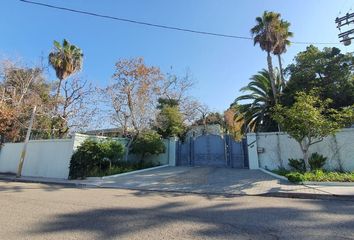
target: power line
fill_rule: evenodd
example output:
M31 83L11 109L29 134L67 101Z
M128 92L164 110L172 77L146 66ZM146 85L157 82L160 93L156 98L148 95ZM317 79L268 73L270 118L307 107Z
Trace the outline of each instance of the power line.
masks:
M129 19L116 17L97 13L80 10L64 7L48 4L27 0L18 0L20 1L29 4L37 5L49 8L81 14L86 15L103 18L113 20L124 22L152 27L178 31L191 33L205 35L220 37L227 38L239 39L248 40L253 40L253 38L251 37L232 35L213 32L202 31L184 28L176 27L165 25L157 24L146 22ZM307 44L305 45L315 44L328 45L339 44L341 43L321 42L308 42L294 41L290 43L297 44Z

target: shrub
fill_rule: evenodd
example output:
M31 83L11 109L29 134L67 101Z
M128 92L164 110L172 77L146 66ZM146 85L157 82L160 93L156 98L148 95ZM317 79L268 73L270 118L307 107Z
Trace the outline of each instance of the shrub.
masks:
M290 171L286 169L283 167L279 167L279 168L272 171L273 172L277 174L282 176L286 176Z
M116 163L122 158L124 151L124 147L119 143L115 141L110 140L96 141L90 139L86 139L83 143L74 153L71 158L69 176L72 179L80 178L84 178L88 176L96 175L100 172L104 172L111 168L111 164Z
M299 183L297 182L302 182L303 180L303 174L302 174L298 172L290 172L292 173L288 173L286 176L290 182Z
M289 159L288 162L289 162L288 164L292 169L293 170L299 172L305 172L306 170L306 168L305 163L303 159Z
M325 164L325 163L327 159L327 158L322 155L317 153L314 153L310 156L309 161L309 165L310 163L311 170L317 170L322 169Z
M133 142L131 151L132 153L141 154L140 164L143 164L144 157L147 155L159 154L165 152L165 146L163 141L162 140L160 135L154 131L147 131L140 134L134 142Z
M354 182L354 173L346 172L347 173L337 172L328 172L321 170L317 170L305 173L293 172L286 175L289 181L294 182L310 181L323 182Z

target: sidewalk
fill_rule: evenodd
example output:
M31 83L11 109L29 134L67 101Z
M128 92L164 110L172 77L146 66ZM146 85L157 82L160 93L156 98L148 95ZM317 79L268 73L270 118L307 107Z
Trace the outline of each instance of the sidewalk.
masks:
M107 188L128 189L144 191L168 192L213 195L230 196L264 196L313 199L333 199L354 200L354 187L342 186L329 186L307 185L294 184L281 180L275 178L257 170L244 170L246 174L250 175L254 174L257 177L245 179L242 172L239 173L240 179L235 178L233 182L226 182L220 183L222 179L217 179L215 183L203 183L200 179L194 183L190 183L196 179L194 174L198 171L194 169L187 171L177 168L166 168L143 173L138 173L128 176L124 176L107 179L77 180L71 180L44 178L25 177L17 178L13 175L0 174L0 180L8 181L37 183L62 185L63 186L81 188ZM183 180L177 181L173 175L175 170L179 176L183 176ZM194 175L193 179L189 179L190 172Z
M94 187L99 187L100 183L100 181L96 180L71 180L52 178L31 177L26 177L16 178L16 176L11 174L0 174L0 181L6 181L30 183L31 183L52 184L65 186L70 187L84 188L87 187L87 188Z

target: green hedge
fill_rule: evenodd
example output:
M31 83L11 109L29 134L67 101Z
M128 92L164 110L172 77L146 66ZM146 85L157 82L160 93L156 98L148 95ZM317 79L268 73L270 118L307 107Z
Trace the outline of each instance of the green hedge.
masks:
M330 171L316 170L309 172L301 173L303 172L287 172L282 170L282 171L275 170L274 172L278 174L282 175L288 178L289 181L297 183L306 181L321 182L354 182L354 172L342 172Z
M103 173L109 170L113 166L117 165L122 159L124 152L124 146L120 143L116 141L111 140L107 140L95 141L90 139L86 139L83 143L74 153L71 158L69 176L71 179L84 178L95 175L99 172Z

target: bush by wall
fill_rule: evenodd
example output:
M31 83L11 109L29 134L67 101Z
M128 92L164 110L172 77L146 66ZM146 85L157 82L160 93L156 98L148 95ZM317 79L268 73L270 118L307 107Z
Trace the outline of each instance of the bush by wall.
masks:
M322 155L317 153L313 153L309 158L309 162L311 170L318 170L322 169L326 162L327 158ZM289 159L288 162L289 165L293 171L296 171L301 173L306 172L306 170L305 163L303 159Z
M160 136L157 132L153 131L147 131L142 133L141 133L133 143L132 146L131 153L140 154L141 157L140 162L142 164L144 160L144 157L148 155L160 154L165 152L166 151L164 143Z
M109 170L113 165L117 165L121 160L124 152L124 148L122 144L118 142L110 140L95 141L88 139L75 151L76 152L72 155L69 170L69 178L74 179L79 178L83 178L97 174L99 172L105 172Z

